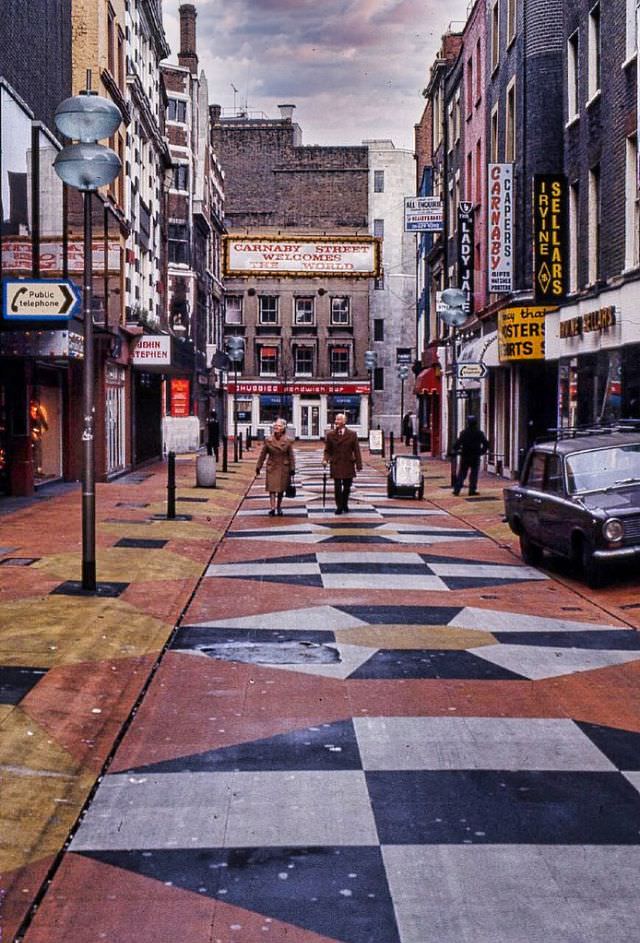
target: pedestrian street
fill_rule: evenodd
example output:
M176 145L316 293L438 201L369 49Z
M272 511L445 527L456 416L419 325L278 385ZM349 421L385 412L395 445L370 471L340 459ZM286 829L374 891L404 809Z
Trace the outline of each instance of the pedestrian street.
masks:
M435 486L427 487L425 501L387 497L383 468L370 462L356 480L347 516L335 517L331 481L324 483L319 449L298 449L297 497L284 502L284 516L270 519L263 480L254 480L204 576L27 932L25 942L107 940L146 943L183 939L195 943L536 943L627 943L636 938L640 914L636 885L640 861L640 634L545 572L534 569L441 503Z

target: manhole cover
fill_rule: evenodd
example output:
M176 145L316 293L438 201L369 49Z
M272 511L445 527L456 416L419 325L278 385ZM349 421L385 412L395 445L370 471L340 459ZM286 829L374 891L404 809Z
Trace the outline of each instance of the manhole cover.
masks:
M223 643L199 647L197 650L208 656L228 660L259 664L325 664L338 663L340 659L338 651L334 648L316 643L304 641L288 641L279 643L237 642Z

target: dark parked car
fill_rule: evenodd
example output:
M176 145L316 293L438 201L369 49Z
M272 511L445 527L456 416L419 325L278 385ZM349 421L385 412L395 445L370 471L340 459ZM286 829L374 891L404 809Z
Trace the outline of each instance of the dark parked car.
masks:
M504 489L506 518L513 532L519 536L522 556L526 563L535 566L541 562L543 549L569 558L580 568L588 584L593 587L601 585L606 565L640 556L640 429L634 425L629 427L565 433L556 440L533 445L526 458L519 483Z

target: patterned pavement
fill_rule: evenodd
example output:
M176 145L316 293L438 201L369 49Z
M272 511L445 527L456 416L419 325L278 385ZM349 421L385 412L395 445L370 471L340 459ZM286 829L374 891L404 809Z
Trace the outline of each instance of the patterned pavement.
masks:
M539 943L628 943L637 938L640 910L636 887L640 856L640 633L545 572L531 568L456 512L458 503L388 499L381 470L369 465L358 479L350 514L339 519L323 503L319 452L299 451L299 493L282 518L269 519L262 481L254 483L215 554L123 741L109 767L25 936L26 943L186 939L211 943ZM18 672L6 679L14 698L35 680Z

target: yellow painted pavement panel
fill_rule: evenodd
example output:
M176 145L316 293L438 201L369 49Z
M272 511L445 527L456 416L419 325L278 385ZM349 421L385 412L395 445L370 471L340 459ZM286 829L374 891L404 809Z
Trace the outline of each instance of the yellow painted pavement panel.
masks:
M14 705L6 705L2 704L0 707L0 727L15 709Z
M95 781L95 775L91 773L75 776L43 773L39 774L2 771L3 787L3 810L0 814L0 872L7 872L48 855L57 853L65 842Z
M79 762L54 740L49 733L24 711L18 706L0 727L0 775L3 781L2 791L5 810L7 796L4 779L6 774L27 779L34 773L47 773L57 776L67 777L76 775L80 770Z
M202 571L202 565L187 558L171 552L166 549L150 549L113 547L98 549L96 556L96 567L99 581L148 582L146 581L198 578ZM64 553L47 557L35 565L38 569L62 579L77 579L78 553Z
M335 631L336 642L370 648L408 650L436 649L461 650L495 644L496 639L490 632L452 628L447 626L409 626L388 624L362 627Z
M39 667L133 657L161 650L173 626L143 613L123 600L94 597L50 596L27 599L4 604L0 609L0 663L7 665L27 665Z
M202 518L202 522L157 521L150 524L127 521L121 523L100 523L98 532L122 536L154 539L208 541L215 543L223 536L224 530L213 526L206 522L206 518ZM97 578L102 579L101 573Z

